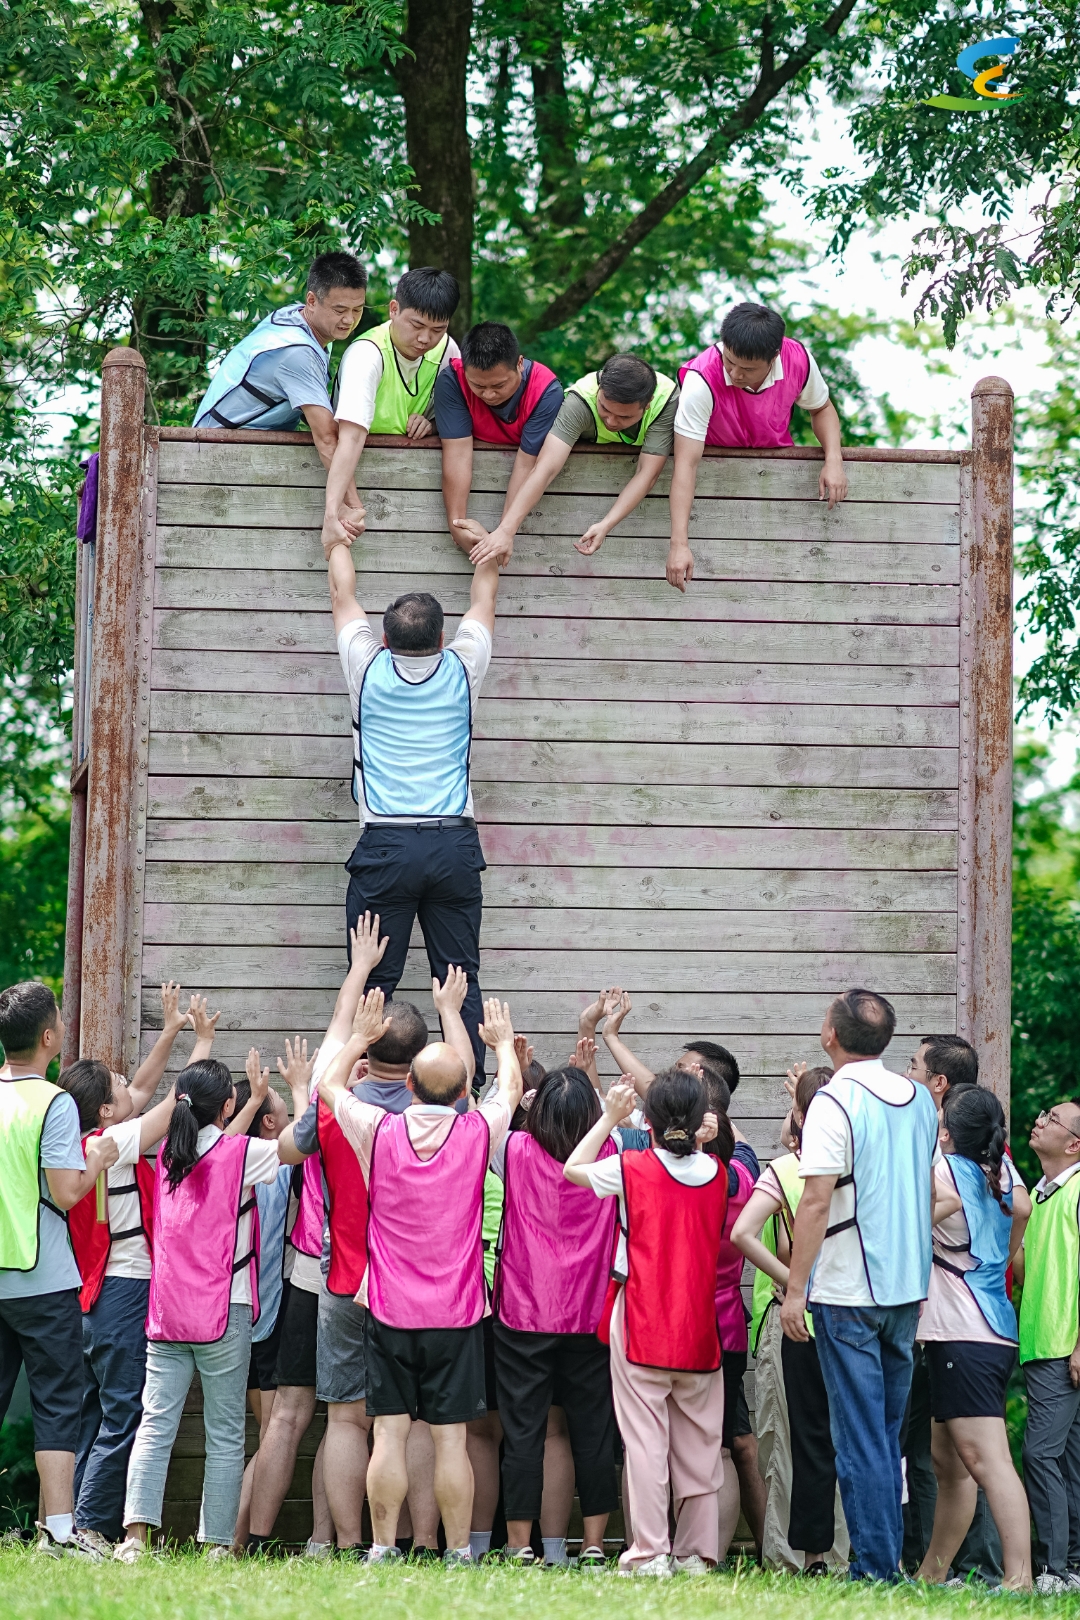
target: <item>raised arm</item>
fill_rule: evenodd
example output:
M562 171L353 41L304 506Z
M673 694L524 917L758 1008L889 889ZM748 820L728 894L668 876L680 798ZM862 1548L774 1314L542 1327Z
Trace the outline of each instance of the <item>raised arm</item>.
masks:
M350 542L363 528L362 516L363 510L355 490L355 474L369 430L350 421L339 421L337 439L327 475L322 539L325 551L329 546ZM350 520L348 527L341 519L347 514ZM354 514L360 521L354 523Z
M505 566L513 552L513 541L520 526L567 461L573 446L549 432L537 457L535 466L503 513L497 527L489 533L475 520L464 520L455 526L456 534L471 542L470 559L474 564L496 560Z
M444 984L440 984L437 978L432 979L432 996L436 1011L440 1017L443 1039L461 1057L466 1069L467 1083L471 1087L475 1072L475 1054L459 1012L469 987L466 972L459 967L449 966Z
M610 1089L604 1101L600 1118L571 1153L564 1165L564 1177L577 1185L587 1188L590 1184L587 1168L595 1162L603 1146L615 1128L632 1114L636 1103L636 1094L628 1076L623 1075Z
M508 1005L495 999L484 1001L484 1022L480 1027L479 1033L485 1044L496 1053L498 1064L496 1082L498 1098L506 1104L512 1114L520 1102L523 1092L523 1081L515 1046L515 1038Z
M611 1055L622 1073L631 1077L638 1095L644 1098L655 1076L654 1072L632 1054L620 1037L621 1024L632 1008L631 997L621 989L613 988L607 995L604 1010L605 1023L603 1033L603 1039Z
M297 1036L293 1045L286 1037L286 1059L278 1055L277 1064L279 1074L289 1088L292 1102L292 1120L300 1119L308 1106L310 1090L310 1079L320 1050L316 1047L309 1060L307 1049L307 1041Z
M250 1048L244 1069L250 1085L250 1098L242 1109L231 1118L226 1126L224 1134L231 1136L244 1135L263 1109L269 1090L269 1069L261 1067L260 1055L257 1049Z
M191 995L188 1016L196 1035L196 1041L188 1060L189 1064L210 1057L216 1032L216 1026L221 1014L220 1009L212 1015L208 1014L206 996Z
M668 457L641 453L638 458L636 471L604 517L589 528L575 544L575 549L584 555L590 555L599 550L608 533L635 509L656 484Z
M318 1086L319 1093L331 1109L335 1109L340 1097L349 1095L349 1078L356 1063L367 1051L390 1028L390 1020L384 1017L385 994L380 988L374 988L366 994L357 1007L350 1036L342 1050L330 1063L319 1079Z
M470 607L463 616L463 621L476 620L485 626L490 634L494 634L496 607L499 579L499 566L496 561L479 564L475 569L470 594Z
M135 1115L141 1114L151 1101L165 1072L172 1049L178 1034L191 1023L189 1015L180 1011L179 1004L181 990L179 984L170 980L161 986L163 1013L162 1031L147 1057L140 1066L130 1082L129 1093Z
M367 979L374 966L383 958L390 936L379 937L380 916L366 911L355 931L351 932L351 963L349 971L339 991L332 1017L326 1033L327 1042L346 1042L353 1033L354 1021L363 996Z
M366 620L366 614L356 599L356 573L350 549L353 540L347 536L339 541L335 540L328 551L328 579L335 637L350 623L360 619Z

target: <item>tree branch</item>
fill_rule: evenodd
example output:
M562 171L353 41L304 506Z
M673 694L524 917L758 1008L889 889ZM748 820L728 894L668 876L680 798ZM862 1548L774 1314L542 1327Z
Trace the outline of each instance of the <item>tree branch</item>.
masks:
M524 324L522 336L527 339L560 326L573 317L628 258L635 248L652 232L754 123L777 96L821 51L821 43L811 43L811 38L834 37L859 0L841 0L818 31L814 31L802 48L789 56L776 68L768 20L763 28L757 84L742 105L704 144L698 153L684 164L584 272L548 305L539 316Z

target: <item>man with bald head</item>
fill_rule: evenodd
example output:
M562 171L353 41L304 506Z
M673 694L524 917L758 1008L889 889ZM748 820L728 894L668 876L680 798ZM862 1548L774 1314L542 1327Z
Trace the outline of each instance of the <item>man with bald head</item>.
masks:
M358 1099L347 1087L355 1063L389 1033L382 990L370 990L356 1013L352 1037L327 1070L320 1091L357 1156L368 1188L367 1271L356 1300L367 1307L367 1414L374 1419L374 1445L366 1482L375 1538L368 1562L381 1563L400 1557L395 1545L399 1511L408 1489L406 1446L412 1421L428 1422L436 1453L435 1492L444 1527L449 1565L468 1562L474 1480L466 1449L466 1424L487 1411L482 1322L486 1307L482 1236L484 1178L494 1153L504 1140L523 1089L508 1007L486 1001L481 1036L498 1058L495 1093L475 1110L463 1109L471 1078L459 1052L445 1042L428 1043L412 1060L405 1083L414 1098L406 1111L395 1115Z

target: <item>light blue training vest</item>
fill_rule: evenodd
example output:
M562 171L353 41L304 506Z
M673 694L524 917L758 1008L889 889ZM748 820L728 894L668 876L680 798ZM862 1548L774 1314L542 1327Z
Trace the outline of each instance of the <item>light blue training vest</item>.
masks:
M837 1186L853 1185L854 1216L827 1229L825 1240L854 1226L860 1241L868 1286L875 1304L885 1307L912 1303L927 1298L932 1252L930 1217L930 1194L932 1166L938 1135L938 1114L927 1088L911 1081L913 1095L907 1103L894 1105L883 1101L854 1077L842 1076L832 1079L811 1104L820 1107L818 1098L831 1098L847 1117L853 1148L851 1176L838 1179Z
M275 1327L283 1296L286 1225L291 1186L293 1166L283 1165L274 1181L257 1185L254 1189L259 1221L260 1252L258 1285L260 1314L252 1329L252 1344L262 1342L269 1338Z
M273 312L257 325L221 362L197 410L194 425L267 430L289 430L296 426L301 412L284 397L275 396L251 384L249 375L253 362L262 354L298 345L306 345L319 359L329 389L329 358L300 312L304 306L298 303Z
M1011 1228L1012 1190L1002 1194L1011 1214L1006 1215L990 1192L984 1172L978 1164L957 1154L950 1154L947 1161L961 1199L969 1233L969 1243L956 1251L967 1253L978 1263L966 1271L951 1265L940 1255L934 1254L934 1264L962 1278L992 1331L1002 1338L1018 1343L1018 1330L1016 1314L1005 1290L1005 1275L1008 1264Z
M398 673L390 649L383 647L367 667L361 687L356 723L358 747L353 766L362 781L364 801L373 815L396 817L446 817L464 815L469 793L471 738L471 700L468 676L462 660L451 649L444 652L432 674L420 683L410 683Z

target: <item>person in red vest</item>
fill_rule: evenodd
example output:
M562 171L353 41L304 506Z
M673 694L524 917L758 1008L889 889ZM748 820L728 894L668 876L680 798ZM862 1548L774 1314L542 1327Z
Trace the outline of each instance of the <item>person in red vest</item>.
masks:
M596 1162L613 1130L634 1111L638 1098L628 1075L610 1088L601 1118L565 1161L564 1176L601 1197L618 1196L622 1231L613 1267L615 1290L608 1329L615 1410L625 1449L625 1482L634 1539L620 1559L620 1574L665 1577L677 1572L704 1573L719 1560L718 1494L723 1478L722 1443L724 1392L716 1302L716 1278L728 1198L727 1176L720 1172L735 1146L727 1124L718 1156L699 1149L718 1134L718 1119L706 1110L706 1091L696 1076L674 1068L656 1076L642 1105L653 1140L647 1151L617 1154ZM678 1523L672 1547L668 1514L669 1479Z
M674 428L674 466L670 490L671 534L667 571L668 582L682 591L694 573L688 533L699 465L706 446L758 449L791 446L790 420L795 405L808 411L814 432L826 454L819 478L819 497L832 507L847 497L848 482L842 459L840 424L827 387L808 348L785 335L785 324L780 314L759 304L743 303L731 309L721 325L720 340L679 369L681 390Z
M455 527L455 521L465 519L472 482L474 440L517 449L503 505L504 511L534 467L538 454L563 402L563 390L555 374L546 366L522 355L516 335L508 325L487 320L472 327L462 340L460 358L453 359L436 380L433 399L437 429L442 441L442 485L449 529L459 547L468 553L474 543Z

